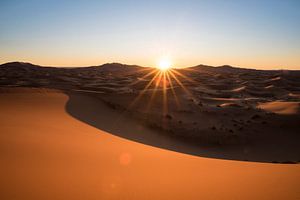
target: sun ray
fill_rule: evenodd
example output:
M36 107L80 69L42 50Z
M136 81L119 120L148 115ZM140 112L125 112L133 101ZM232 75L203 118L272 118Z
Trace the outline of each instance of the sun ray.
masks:
M161 71L157 73L159 73L159 76L155 85L155 87L152 92L150 99L148 103L146 111L148 112L151 107L152 103L153 100L156 94L157 88L159 87L161 80L162 76L162 72Z
M171 91L174 97L177 107L180 107L180 103L175 91L173 83L170 77L169 72L167 72L166 75L170 85Z
M172 100L171 96L173 97L173 101L175 101L177 107L180 107L179 97L176 93L175 87L180 87L189 96L193 98L192 94L186 86L184 81L195 82L184 74L179 71L175 69L171 69L171 62L168 60L161 60L161 62L156 69L150 71L145 74L138 80L130 84L130 86L134 85L147 78L151 76L150 80L146 84L143 89L140 90L138 94L133 100L129 106L128 109L132 108L143 96L147 91L151 91L148 96L150 97L145 110L147 114L151 108L159 90L159 99L161 99L161 112L162 116L167 116L169 109L169 105ZM162 121L164 127L168 123L164 117ZM172 95L169 94L169 88L171 91ZM152 90L148 90L150 86Z
M176 76L177 75L174 75L172 71L169 71L169 72L174 79L181 87L189 96L193 96L191 93L182 83Z
M168 101L167 92L167 86L166 73L168 72L164 71L163 74L163 115L164 117L167 113L168 111L168 104L167 99Z
M137 80L132 83L128 84L128 86L131 86L136 84L140 82L141 80L146 78L150 76L159 70L155 69L153 69L153 70L149 72L143 76L138 80Z
M135 98L129 106L129 108L133 108L131 107L134 106L136 104L146 91L151 85L156 78L159 74L158 72L149 82L144 88L142 91L140 91L139 95Z
M171 71L177 75L180 76L185 79L192 83L197 83L197 82L190 78L178 71L174 69L170 69L170 71Z

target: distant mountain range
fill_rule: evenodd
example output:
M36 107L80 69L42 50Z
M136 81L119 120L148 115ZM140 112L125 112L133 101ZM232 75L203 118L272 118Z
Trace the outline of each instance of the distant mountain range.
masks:
M118 63L108 63L101 65L96 66L78 67L53 67L36 65L31 63L23 62L8 62L10 63L5 63L0 65L1 68L7 68L19 70L25 70L25 71L29 70L42 69L53 69L62 70L69 69L82 71L80 70L99 70L103 72L116 72L121 71L119 72L132 71L142 69L144 68L149 69L149 67L144 67L136 65L130 65ZM300 71L298 70L265 70L251 69L245 68L235 67L228 65L216 66L212 66L200 64L196 66L184 68L176 69L179 70L189 70L187 69L198 71L207 71L220 73L229 72L237 73L235 72L267 71Z

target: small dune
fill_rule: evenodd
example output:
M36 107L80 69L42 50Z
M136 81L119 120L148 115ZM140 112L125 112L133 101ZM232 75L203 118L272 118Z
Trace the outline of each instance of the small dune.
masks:
M293 93L289 93L288 96L295 98L300 98L300 94Z
M232 90L232 92L240 92L245 90L246 88L246 86L243 86Z
M269 80L274 81L275 81L283 79L280 77L276 77Z
M265 89L269 89L274 88L274 85L269 85L265 87Z
M242 106L236 103L224 103L219 106L221 107L240 107Z
M260 103L257 107L266 111L275 113L280 114L289 115L294 114L298 114L299 112L299 102L290 102L276 101L272 101L274 102Z

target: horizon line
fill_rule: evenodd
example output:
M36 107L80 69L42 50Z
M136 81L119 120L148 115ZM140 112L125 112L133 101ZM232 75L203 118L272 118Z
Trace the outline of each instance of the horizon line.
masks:
M100 67L107 64L117 64L130 66L134 66L148 68L155 68L157 67L144 66L136 64L132 64L117 62L107 62L102 64L96 65L78 66L61 66L55 65L57 66L51 65L41 65L30 62L24 61L9 61L11 62L7 62L0 64L0 66L3 65L13 63L19 63L28 64L41 67L61 68L76 68L95 67ZM203 64L202 63L197 65L186 67L173 67L171 68L178 69L183 69L201 66L214 67L214 68L221 67L225 67L225 66L234 68L243 69L255 70L268 71L299 71L300 69L287 69L283 68L279 69L264 69L247 67L235 66L228 64L218 65L218 66Z

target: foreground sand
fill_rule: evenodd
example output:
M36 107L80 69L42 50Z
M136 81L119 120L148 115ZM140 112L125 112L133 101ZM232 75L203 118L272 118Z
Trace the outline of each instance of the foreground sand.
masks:
M49 91L39 92L26 91L0 94L0 134L1 174L0 199L139 199L292 199L300 199L300 164L271 164L210 159L187 155L145 145L118 137L92 127L71 117L65 110L65 106L68 100L68 96L62 93ZM110 112L100 113L110 118Z

